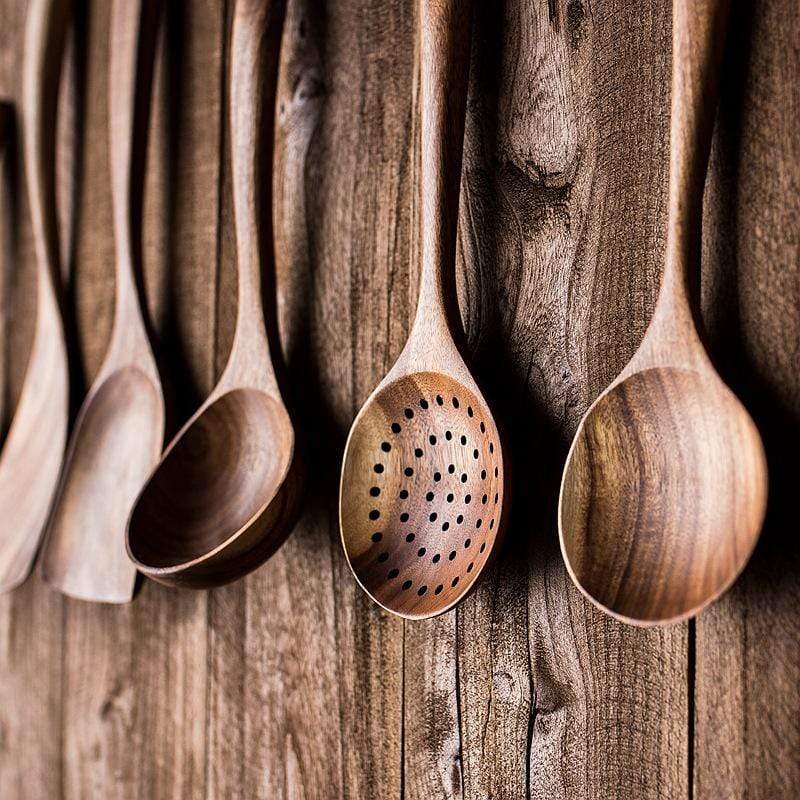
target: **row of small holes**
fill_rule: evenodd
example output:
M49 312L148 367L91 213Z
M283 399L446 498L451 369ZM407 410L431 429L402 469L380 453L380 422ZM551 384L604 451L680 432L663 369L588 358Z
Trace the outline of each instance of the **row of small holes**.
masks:
M391 426L392 433L399 434L403 428L395 421ZM375 474L381 474L385 470L381 462L374 464ZM392 580L399 575L399 570L394 568L389 571L387 578ZM390 557L387 550L378 556L378 562L385 562ZM414 582L407 579L401 586L404 591L410 590ZM413 419L414 411L407 407L403 412L406 419ZM380 448L386 453L391 452L391 443L383 442ZM371 487L370 496L376 497L380 495L380 487ZM370 519L374 520L379 518L380 512L374 508L370 513ZM382 538L382 532L375 532L372 537L372 541L379 542ZM423 458L424 452L421 448L415 448L415 457ZM423 596L427 591L427 585L422 585L418 590L418 595ZM407 499L410 493L404 488L400 493L400 499ZM426 409L430 406L424 398L419 401L421 409ZM408 477L413 476L413 468L405 467L404 474ZM445 403L441 395L436 395L436 402L440 407ZM437 444L436 435L430 435L429 442L433 447ZM453 408L459 408L460 403L457 397L452 397ZM421 547L417 552L418 557L424 557L427 548ZM451 587L455 588L460 580L458 575L451 581ZM433 592L438 595L443 591L443 584L439 584ZM412 532L405 537L407 542L412 542L416 538ZM453 562L457 552L452 550L447 559ZM433 477L436 482L441 481L441 475L437 470ZM436 521L438 515L434 512L429 515L430 522ZM467 436L461 435L460 442L464 447L467 443ZM430 502L434 499L435 495L430 491L425 498ZM486 546L486 541L481 543L479 553L484 554ZM469 417L475 416L472 407L468 405L467 412ZM448 474L454 474L455 466L451 463L448 467ZM400 517L402 522L408 521L409 515L404 512ZM467 473L462 473L460 479L463 484L467 482ZM473 458L477 460L480 452L476 447L473 451ZM471 546L471 539L467 538L464 543L465 550ZM438 553L433 556L432 563L437 563L441 557ZM448 441L452 440L452 432L447 430L445 437ZM486 431L485 424L481 420L480 429L483 435ZM486 480L486 469L481 469L481 480ZM474 562L470 562L467 567L468 573L474 569ZM489 442L489 453L494 454L494 444ZM457 524L463 523L463 515L457 515ZM476 529L481 527L483 520L479 518L476 523ZM447 495L447 502L453 502L453 493ZM465 497L465 503L469 504L471 497L468 493ZM449 523L445 522L442 527L445 532L449 527ZM484 494L481 503L486 504L488 497ZM497 479L499 472L496 466L493 473ZM489 529L493 528L495 520L491 519ZM494 503L498 502L498 494L495 494Z

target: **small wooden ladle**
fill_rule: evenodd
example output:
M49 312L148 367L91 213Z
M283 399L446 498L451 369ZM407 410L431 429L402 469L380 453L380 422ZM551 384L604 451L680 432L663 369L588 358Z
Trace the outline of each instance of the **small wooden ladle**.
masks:
M263 188L266 204L271 200L269 177L261 187L258 165L261 148L271 158L272 135L259 139L260 122L273 127L279 45L285 3L266 0L237 0L234 12L230 82L233 190L238 269L238 314L230 358L216 388L173 441L139 497L128 523L129 556L144 574L163 583L198 588L218 585L236 579L261 564L284 541L294 520L299 490L299 475L293 427L282 400L272 364L263 313L261 293L261 263L258 232L258 191Z
M44 579L62 592L79 599L112 603L131 601L137 573L125 550L125 527L133 503L162 451L164 430L164 400L156 364L148 340L139 303L134 268L139 250L132 237L134 183L142 170L133 157L136 137L146 137L151 62L139 64L146 32L141 0L113 0L111 12L109 114L112 198L115 246L116 284L115 313L109 346L103 363L77 417L47 533L41 565Z
M29 573L37 552L57 483L66 441L69 409L69 382L63 325L55 284L59 275L54 184L55 122L60 69L70 6L69 0L31 0L28 6L24 47L22 114L25 172L36 259L36 316L32 344L21 393L0 458L0 591L10 590L22 583Z
M504 467L501 443L492 414L453 340L445 306L446 293L452 294L452 280L445 291L445 276L453 275L469 55L470 4L451 0L420 0L418 7L421 66L421 145L419 223L421 246L421 275L417 312L407 344L387 376L379 384L356 417L346 445L340 488L340 524L343 546L355 578L374 601L386 609L405 618L427 618L450 609L470 591L496 547L504 522Z
M765 513L767 490L766 462L759 434L747 412L715 371L700 338L691 285L699 263L702 194L712 130L726 8L724 2L675 0L673 7L673 66L668 231L663 281L653 318L639 349L617 379L597 399L581 421L563 475L559 507L560 545L569 572L579 589L604 611L626 622L641 625L672 623L694 615L726 590L741 572L757 541Z

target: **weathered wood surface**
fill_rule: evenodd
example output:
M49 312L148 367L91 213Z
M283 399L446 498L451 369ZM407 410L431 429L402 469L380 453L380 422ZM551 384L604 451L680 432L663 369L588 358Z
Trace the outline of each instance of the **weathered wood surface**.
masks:
M281 58L275 164L278 314L293 414L311 462L304 516L295 533L269 563L240 583L208 593L180 593L146 582L132 606L112 609L63 599L34 578L0 602L0 797L7 798L509 798L789 798L800 788L800 552L794 507L800 422L800 14L791 0L735 4L706 207L704 305L714 352L763 431L772 475L769 520L755 557L732 593L694 622L655 632L626 628L590 608L568 581L557 547L554 507L563 458L580 415L638 346L654 305L664 244L671 16L668 4L570 0L476 3L462 192L458 281L471 361L485 393L510 432L516 484L511 528L499 564L458 611L428 622L404 624L378 611L357 588L341 554L335 517L340 452L352 417L403 347L416 295L411 199L415 165L413 4L400 0L290 0ZM146 189L145 280L173 432L212 386L231 341L236 295L225 82L231 2L186 0L165 4ZM62 124L62 238L71 272L66 304L76 315L83 386L100 367L114 308L107 141L107 2L81 0L67 96L76 126ZM19 198L16 260L3 280L7 411L12 406L26 360L32 254L24 197ZM24 2L0 0L0 96L18 97Z

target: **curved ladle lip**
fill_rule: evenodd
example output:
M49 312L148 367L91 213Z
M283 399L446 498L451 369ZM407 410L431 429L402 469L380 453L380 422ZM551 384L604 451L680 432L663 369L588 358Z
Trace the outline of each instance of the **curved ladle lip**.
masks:
M128 556L140 572L147 576L164 576L181 574L212 560L231 545L261 517L275 500L286 481L295 457L295 433L287 412L281 400L261 389L245 386L230 388L199 409L178 432L162 455L134 502L126 527L125 545ZM167 566L153 566L141 561L132 553L130 522L142 496L168 456L198 419L214 405L229 394L239 391L253 391L263 395L280 406L289 421L290 440L285 461L279 479L275 481L272 492L253 514L227 538L213 548L190 560Z
M570 468L575 448L582 435L585 424L593 413L596 406L610 393L630 378L654 370L678 370L691 374L704 375L704 372L684 366L653 366L630 372L625 371L623 375L611 383L592 403L582 417L574 436L566 458L559 491L558 512L558 522L559 542L563 560L572 582L584 597L602 611L621 622L640 628L649 628L674 625L694 617L721 597L738 579L747 565L758 543L766 514L769 488L767 460L760 434L758 440L766 491L758 527L759 531L746 551L738 567L727 581L700 603L677 615L647 619L629 616L614 610L597 599L586 589L578 578L573 568L565 546L565 536L562 522L565 485L567 472ZM739 399L716 372L712 370L713 375L719 383L736 401L750 417L749 413Z
M471 389L491 415L493 425L498 432L498 450L503 469L503 502L497 531L483 563L477 571L469 587L440 608L424 613L404 612L390 607L379 600L362 581L354 568L345 536L342 508L342 501L345 488L345 471L348 463L351 443L354 434L366 412L383 392L390 389L397 383L418 374L430 373L442 375L461 384L460 379L440 370L423 369L394 377L391 371L378 385L364 403L353 421L346 441L340 474L338 505L338 515L340 539L345 554L348 567L356 582L372 601L384 610L400 618L410 620L423 620L435 618L451 610L465 599L476 589L480 582L480 578L493 562L504 537L509 506L509 494L507 490L507 468L503 447L504 443L494 416L477 384Z

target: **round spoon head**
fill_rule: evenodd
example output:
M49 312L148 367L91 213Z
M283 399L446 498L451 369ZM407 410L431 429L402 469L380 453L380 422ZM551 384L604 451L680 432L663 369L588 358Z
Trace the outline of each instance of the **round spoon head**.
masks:
M427 618L450 609L470 591L495 548L504 506L504 477L501 444L495 423L483 399L454 379L442 374L423 372L404 377L380 389L362 409L351 430L346 449L340 489L340 525L344 548L352 571L364 590L383 608L406 618Z
M138 569L149 577L166 584L202 588L219 585L238 578L260 565L282 544L290 529L296 504L293 427L284 406L269 395L256 389L238 389L225 393L200 412L176 438L149 479L134 508L128 524L128 552Z
M655 368L633 374L599 398L582 421L569 456L561 488L559 523L562 552L571 576L583 593L599 607L623 621L644 625L672 623L692 616L723 593L741 572L755 546L765 514L767 491L766 462L759 434L743 406L717 376L676 368Z

